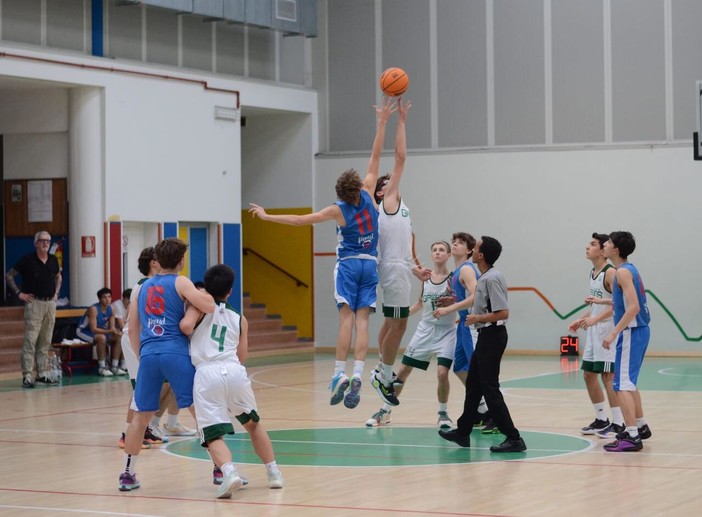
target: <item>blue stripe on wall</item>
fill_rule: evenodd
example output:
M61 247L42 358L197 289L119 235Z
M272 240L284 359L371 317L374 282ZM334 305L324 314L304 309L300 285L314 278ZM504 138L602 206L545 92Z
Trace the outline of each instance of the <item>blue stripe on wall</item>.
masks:
M204 280L204 274L207 268L207 228L190 228L189 234L190 254L190 277L193 282Z
M242 272L241 263L241 257L242 253L241 246L241 228L240 224L222 224L222 248L223 262L233 268L236 274L232 295L228 301L237 311L241 312L242 306L242 285L241 276Z
M91 22L92 26L91 30L92 34L92 55L94 56L103 57L104 53L103 44L103 0L92 0L91 7Z
M171 237L178 237L178 223L164 222L163 225L163 238L165 239Z

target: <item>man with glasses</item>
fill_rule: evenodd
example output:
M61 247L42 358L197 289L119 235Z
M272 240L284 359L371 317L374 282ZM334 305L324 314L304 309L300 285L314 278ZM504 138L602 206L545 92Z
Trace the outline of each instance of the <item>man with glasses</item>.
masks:
M25 305L24 317L25 333L21 356L21 365L23 377L22 386L26 388L35 388L35 381L32 374L36 366L37 375L36 381L45 384L57 384L55 380L50 379L47 374L48 351L51 344L55 320L56 305L62 282L62 278L57 258L49 253L51 237L47 231L40 231L34 235L35 252L22 256L6 275L7 286ZM22 285L21 290L14 281L17 274L22 276Z

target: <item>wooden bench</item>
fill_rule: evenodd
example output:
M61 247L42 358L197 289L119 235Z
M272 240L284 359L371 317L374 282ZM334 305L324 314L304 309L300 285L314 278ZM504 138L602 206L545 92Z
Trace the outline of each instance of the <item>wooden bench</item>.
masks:
M72 308L56 309L56 322L57 326L71 327L71 332L63 332L67 340L52 343L52 347L61 358L62 366L62 370L71 378L73 374L73 370L80 369L88 369L97 368L97 362L93 359L92 350L90 350L89 359L75 357L75 351L79 350L92 349L93 344L84 342L75 338L75 330L80 320L85 314L87 308L83 307Z

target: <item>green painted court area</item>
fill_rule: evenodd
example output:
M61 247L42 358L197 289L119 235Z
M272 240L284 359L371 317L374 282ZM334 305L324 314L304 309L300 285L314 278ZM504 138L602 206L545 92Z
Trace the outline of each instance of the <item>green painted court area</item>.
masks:
M702 361L695 357L688 358L646 357L638 379L638 388L644 391L680 391L693 392L702 391ZM578 358L570 358L565 357L558 359L553 359L553 372L534 375L522 379L506 380L501 380L500 384L502 388L563 389L585 389L582 372ZM514 356L508 356L502 361L518 360L522 362L530 358L518 358Z
M541 458L580 451L590 447L590 442L584 439L570 436L536 432L523 432L522 435L529 448L526 452L494 454L489 451L490 446L499 444L504 439L503 435L482 435L478 429L471 434L471 448L462 448L439 437L436 428L384 427L380 428L338 428L283 430L268 431L274 446L277 463L283 465L308 466L337 466L360 467L412 466L474 463L478 462ZM260 464L246 433L225 437L236 463ZM170 453L209 461L209 457L196 439L188 439L168 444L167 449Z

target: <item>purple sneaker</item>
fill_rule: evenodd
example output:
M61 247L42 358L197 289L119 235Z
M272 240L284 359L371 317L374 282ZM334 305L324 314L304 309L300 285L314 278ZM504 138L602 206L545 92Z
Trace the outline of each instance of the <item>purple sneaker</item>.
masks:
M632 437L626 431L617 435L615 441L604 445L604 450L610 452L635 452L641 450L643 446L640 436Z
M119 491L129 491L137 489L141 486L135 475L125 472L120 475L119 480Z
M344 398L344 404L346 408L350 409L354 409L359 404L360 400L360 392L362 384L361 379L359 375L354 375L351 379L350 386Z

